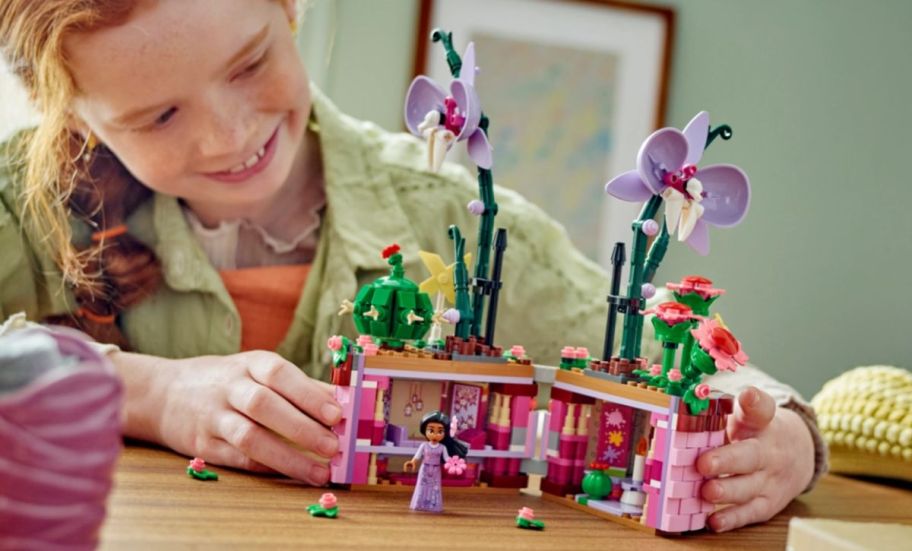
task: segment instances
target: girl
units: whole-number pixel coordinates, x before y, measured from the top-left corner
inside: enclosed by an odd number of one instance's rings
[[[328,359],[323,344],[331,334],[355,332],[334,314],[338,304],[385,269],[377,251],[395,241],[406,251],[450,251],[446,226],[476,227],[462,206],[475,197],[475,181],[463,170],[446,164],[439,174],[425,171],[425,148],[409,136],[392,134],[342,115],[309,82],[293,42],[294,0],[4,0],[0,5],[0,46],[43,114],[40,124],[3,147],[0,181],[0,318],[24,310],[31,319],[73,324],[106,344],[126,388],[125,435],[154,442],[213,463],[257,471],[276,471],[317,485],[327,482],[328,468],[308,451],[327,459],[337,452],[338,441],[326,427],[339,421],[340,409],[323,377]],[[725,529],[770,518],[823,471],[822,448],[811,411],[793,390],[747,368],[730,380],[710,383],[735,394],[752,383],[763,387],[743,392],[729,431],[734,443],[704,455],[699,466],[707,475],[735,474],[703,487],[707,499],[738,505],[715,514],[712,526]],[[498,224],[510,230],[510,257],[535,265],[534,271],[506,270],[497,341],[525,343],[532,357],[547,358],[572,334],[574,342],[597,349],[603,333],[605,274],[573,249],[560,227],[515,194],[498,189]],[[527,316],[531,304],[548,304]]]
[[[414,470],[416,461],[421,457],[421,464],[410,506],[412,510],[439,512],[443,511],[442,494],[442,478],[441,465],[454,456],[464,458],[467,453],[467,446],[449,434],[450,418],[440,411],[433,411],[423,417],[420,426],[420,432],[426,437],[427,442],[422,443],[411,460],[406,461],[404,465],[405,472],[410,472]]]

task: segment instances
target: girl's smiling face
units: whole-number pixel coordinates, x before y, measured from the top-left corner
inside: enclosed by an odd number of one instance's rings
[[[125,24],[69,37],[65,43],[69,64],[79,90],[74,106],[74,119],[80,128],[92,131],[142,183],[159,192],[179,197],[211,214],[220,212],[236,216],[239,208],[255,210],[268,206],[291,175],[299,156],[310,107],[308,81],[288,25],[294,17],[294,0],[273,1],[267,0],[141,0]]]

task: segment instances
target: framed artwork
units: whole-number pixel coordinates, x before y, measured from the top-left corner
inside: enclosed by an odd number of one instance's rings
[[[461,52],[470,41],[475,43],[477,70],[476,85],[485,114],[490,118],[489,139],[494,148],[494,178],[497,185],[517,190],[564,225],[576,246],[590,258],[608,267],[613,242],[629,239],[630,223],[640,210],[638,205],[608,199],[603,186],[614,175],[633,168],[640,143],[663,123],[675,12],[668,8],[604,0],[421,0],[416,43],[415,74],[426,74],[445,87],[451,78],[440,44],[430,44],[430,30],[439,27],[454,34],[454,46]]]

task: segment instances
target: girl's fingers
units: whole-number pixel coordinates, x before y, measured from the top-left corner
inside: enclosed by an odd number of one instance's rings
[[[761,495],[741,505],[736,505],[719,510],[712,514],[708,520],[709,525],[711,529],[717,532],[727,531],[747,525],[759,522],[764,522],[770,519],[776,513],[772,509],[770,501],[766,497]]]
[[[761,494],[766,476],[761,472],[755,472],[751,474],[734,476],[720,479],[715,479],[704,482],[701,492],[704,499],[712,503],[741,504],[748,502]]]
[[[227,392],[228,403],[249,419],[268,428],[307,450],[311,450],[329,459],[338,452],[339,443],[336,435],[303,413],[274,391],[250,379],[245,378],[231,384]]]
[[[759,440],[751,438],[725,445],[702,454],[697,460],[697,470],[705,477],[717,477],[723,475],[748,474],[761,470],[767,463],[767,454]]]
[[[749,387],[738,395],[736,412],[729,418],[728,427],[728,434],[730,441],[744,440],[755,436],[764,430],[771,422],[775,416],[776,408],[775,402],[770,395],[754,387]]]
[[[288,476],[318,486],[326,483],[329,476],[329,470],[327,466],[309,457],[304,453],[294,449],[275,435],[237,412],[232,411],[219,416],[216,422],[217,434],[229,444],[254,461]]]
[[[248,372],[254,380],[278,393],[296,407],[321,423],[327,426],[335,425],[340,421],[342,413],[341,408],[333,397],[332,387],[311,379],[291,363],[274,354],[264,354],[256,353],[248,365]]]
[[[269,474],[276,474],[275,470],[253,460],[221,438],[210,438],[200,451],[200,456],[209,464],[236,468],[248,471]]]

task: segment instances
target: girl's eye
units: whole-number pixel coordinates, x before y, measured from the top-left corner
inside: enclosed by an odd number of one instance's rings
[[[162,113],[153,121],[149,124],[138,129],[141,132],[146,132],[160,129],[166,126],[177,112],[177,107],[171,107]]]
[[[265,53],[255,61],[244,68],[235,78],[242,78],[256,73],[259,68],[265,63],[267,57],[267,53]]]

